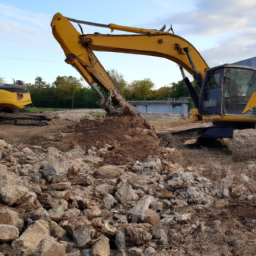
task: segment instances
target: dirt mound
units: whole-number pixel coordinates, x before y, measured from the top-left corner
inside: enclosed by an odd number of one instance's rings
[[[67,127],[73,131],[62,136],[67,146],[61,149],[65,151],[70,150],[69,144],[77,143],[82,149],[87,150],[93,146],[101,148],[106,144],[110,144],[109,153],[105,155],[106,162],[116,164],[122,164],[132,159],[141,160],[146,158],[147,156],[155,154],[158,150],[159,140],[154,131],[144,119],[137,117],[108,117],[106,118],[100,118],[93,120],[88,120],[86,119],[79,124],[73,127]]]
[[[92,147],[102,148],[104,145],[108,144],[108,152],[105,156],[105,160],[107,163],[118,164],[123,164],[128,162],[131,160],[142,160],[146,158],[150,155],[159,154],[159,140],[154,131],[147,122],[143,118],[137,117],[94,117],[89,119],[85,118],[80,122],[76,122],[60,119],[52,120],[49,126],[41,127],[19,127],[17,132],[17,127],[9,126],[2,126],[3,128],[0,137],[9,143],[13,144],[38,145],[45,149],[51,146],[55,147],[64,152],[68,151],[79,145],[85,152]]]

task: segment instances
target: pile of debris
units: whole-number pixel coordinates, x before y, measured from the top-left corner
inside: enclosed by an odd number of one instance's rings
[[[78,146],[67,152],[63,152],[53,147],[46,149],[36,145],[27,147],[23,145],[13,146],[0,139],[0,255],[38,255],[45,256],[68,255],[73,256],[146,255],[255,255],[256,243],[255,215],[256,187],[256,163],[249,163],[241,174],[230,169],[222,179],[214,180],[204,177],[205,168],[183,167],[178,150],[171,148],[163,148],[159,155],[148,156],[144,161],[136,161],[132,164],[115,165],[106,163],[104,159],[113,146],[107,144],[100,148],[92,147],[85,152]],[[178,156],[179,161],[171,160],[177,158],[171,156]]]

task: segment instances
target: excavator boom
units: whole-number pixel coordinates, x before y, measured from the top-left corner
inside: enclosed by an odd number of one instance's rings
[[[65,17],[58,12],[53,18],[51,25],[52,29],[52,33],[61,46],[66,56],[66,62],[74,67],[102,98],[102,106],[110,113],[114,113],[123,114],[128,113],[136,116],[137,111],[128,103],[124,99],[104,68],[95,55],[93,51],[103,51],[136,54],[153,56],[166,58],[177,63],[195,77],[202,81],[204,77],[205,70],[209,68],[200,54],[193,45],[183,38],[170,33],[151,29],[144,29],[121,26],[113,24],[107,25],[81,21]],[[120,35],[102,35],[97,33],[93,34],[80,34],[69,21],[90,25],[131,32],[136,34]],[[99,90],[96,84],[109,94],[107,100]]]

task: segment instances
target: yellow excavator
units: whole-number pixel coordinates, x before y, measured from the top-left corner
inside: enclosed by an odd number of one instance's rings
[[[226,64],[211,68],[207,64],[195,47],[189,42],[183,38],[167,31],[150,29],[143,29],[112,24],[107,25],[83,21],[65,17],[61,13],[56,13],[53,18],[51,24],[53,35],[61,46],[66,56],[66,63],[71,64],[101,97],[101,103],[103,108],[110,114],[125,115],[125,114],[138,115],[138,113],[123,97],[95,55],[93,51],[102,51],[146,55],[165,58],[170,60],[178,64],[180,68],[182,76],[196,107],[192,112],[195,121],[200,120],[208,120],[213,122],[214,126],[206,130],[203,135],[206,138],[232,138],[234,129],[238,129],[255,128],[256,118],[256,69],[249,67]],[[81,24],[107,28],[114,30],[118,30],[133,33],[131,34],[120,35],[102,34],[98,33],[90,34],[84,34]],[[193,76],[200,88],[200,96],[198,97],[189,80],[185,75],[184,69]],[[81,33],[77,31],[71,22],[77,23],[81,29]],[[96,85],[100,86],[103,90],[107,92],[107,98],[103,95]]]
[[[24,82],[20,80],[16,80],[15,82],[14,80],[14,84],[0,84],[0,111],[7,112],[14,112],[15,110],[23,108],[24,106],[32,104],[30,94],[28,89],[25,85],[24,87]]]

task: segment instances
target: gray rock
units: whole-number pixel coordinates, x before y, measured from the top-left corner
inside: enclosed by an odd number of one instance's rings
[[[117,201],[112,195],[108,194],[103,198],[103,201],[106,207],[109,208],[113,207],[114,205],[118,203]]]
[[[47,167],[49,168],[45,168],[41,170],[43,177],[47,179],[49,181],[51,181],[52,177],[56,175],[56,170],[52,167]]]
[[[92,256],[91,253],[91,249],[83,249],[82,252],[82,256]]]
[[[76,246],[81,247],[83,247],[87,245],[92,240],[96,233],[96,231],[93,227],[84,225],[79,225],[77,226],[68,226],[67,229],[68,233],[72,236],[75,242]]]
[[[125,238],[125,234],[123,230],[119,230],[116,232],[115,239],[115,244],[118,251],[122,252],[126,250]]]

